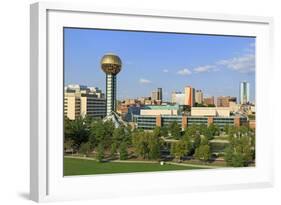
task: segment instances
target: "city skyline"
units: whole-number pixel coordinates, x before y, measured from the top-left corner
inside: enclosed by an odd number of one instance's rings
[[[87,29],[71,29],[67,28],[64,33],[65,37],[65,84],[79,84],[98,87],[105,93],[105,82],[103,73],[100,68],[100,60],[103,54],[107,52],[113,52],[118,54],[121,58],[123,62],[123,68],[118,77],[118,99],[131,98],[135,98],[143,96],[150,96],[151,92],[159,87],[163,89],[163,101],[170,101],[172,91],[183,91],[185,86],[190,85],[194,88],[202,90],[205,97],[212,96],[232,96],[239,97],[239,82],[246,81],[250,83],[251,94],[250,100],[255,102],[255,38],[245,37],[216,36],[188,34],[175,34],[143,32],[116,31]]]

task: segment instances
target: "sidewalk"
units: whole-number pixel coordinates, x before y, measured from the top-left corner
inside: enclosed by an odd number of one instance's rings
[[[201,168],[223,168],[219,166],[205,165],[183,163],[171,162],[165,162],[165,164],[168,164],[182,166],[192,167]],[[140,160],[136,161],[130,160],[113,160],[109,162],[126,163],[146,163],[150,164],[152,163],[157,164],[160,162],[156,161],[150,161]],[[69,156],[64,156],[67,158],[80,159],[87,160],[98,161],[94,158],[85,157]]]

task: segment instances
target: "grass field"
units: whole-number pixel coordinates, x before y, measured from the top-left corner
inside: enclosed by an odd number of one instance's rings
[[[158,163],[133,163],[111,162],[99,162],[92,160],[77,159],[69,158],[64,158],[64,176],[79,175],[83,175],[104,174],[119,173],[142,172],[164,171],[179,170],[180,170],[202,169],[202,168],[174,165],[168,165],[170,164],[161,165]]]

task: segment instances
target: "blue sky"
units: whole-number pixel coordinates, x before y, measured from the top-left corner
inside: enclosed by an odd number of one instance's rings
[[[163,88],[163,96],[165,100],[170,100],[172,91],[182,91],[187,84],[197,89],[201,89],[205,96],[239,96],[239,83],[247,80],[250,84],[250,100],[255,101],[255,38],[251,37],[221,36],[148,32],[117,31],[107,30],[65,28],[64,32],[65,76],[65,84],[79,84],[98,87],[105,91],[105,76],[100,67],[100,60],[105,53],[109,52],[113,52],[119,55],[123,63],[122,69],[116,78],[118,79],[117,88],[118,99],[131,98],[135,98],[141,96],[150,96],[151,91],[161,87]]]

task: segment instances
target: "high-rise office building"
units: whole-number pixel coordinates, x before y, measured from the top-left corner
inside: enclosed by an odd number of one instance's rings
[[[250,102],[250,84],[248,82],[244,81],[245,82],[241,82],[240,85],[240,104],[246,104]]]
[[[203,102],[203,94],[202,90],[196,90],[195,93],[195,102],[199,104],[202,104]]]
[[[186,86],[184,90],[185,96],[185,105],[194,106],[195,102],[195,89],[190,86]]]
[[[151,96],[151,100],[153,101],[157,101],[161,102],[162,100],[162,88],[157,88],[157,90],[156,91],[152,91]]]
[[[74,120],[81,116],[84,117],[87,115],[93,118],[101,118],[105,117],[106,113],[106,101],[104,95],[99,88],[92,88],[84,86],[78,85],[69,85],[65,87],[64,98],[64,115],[70,119],[70,120]]]
[[[157,88],[157,100],[162,101],[162,88]]]

